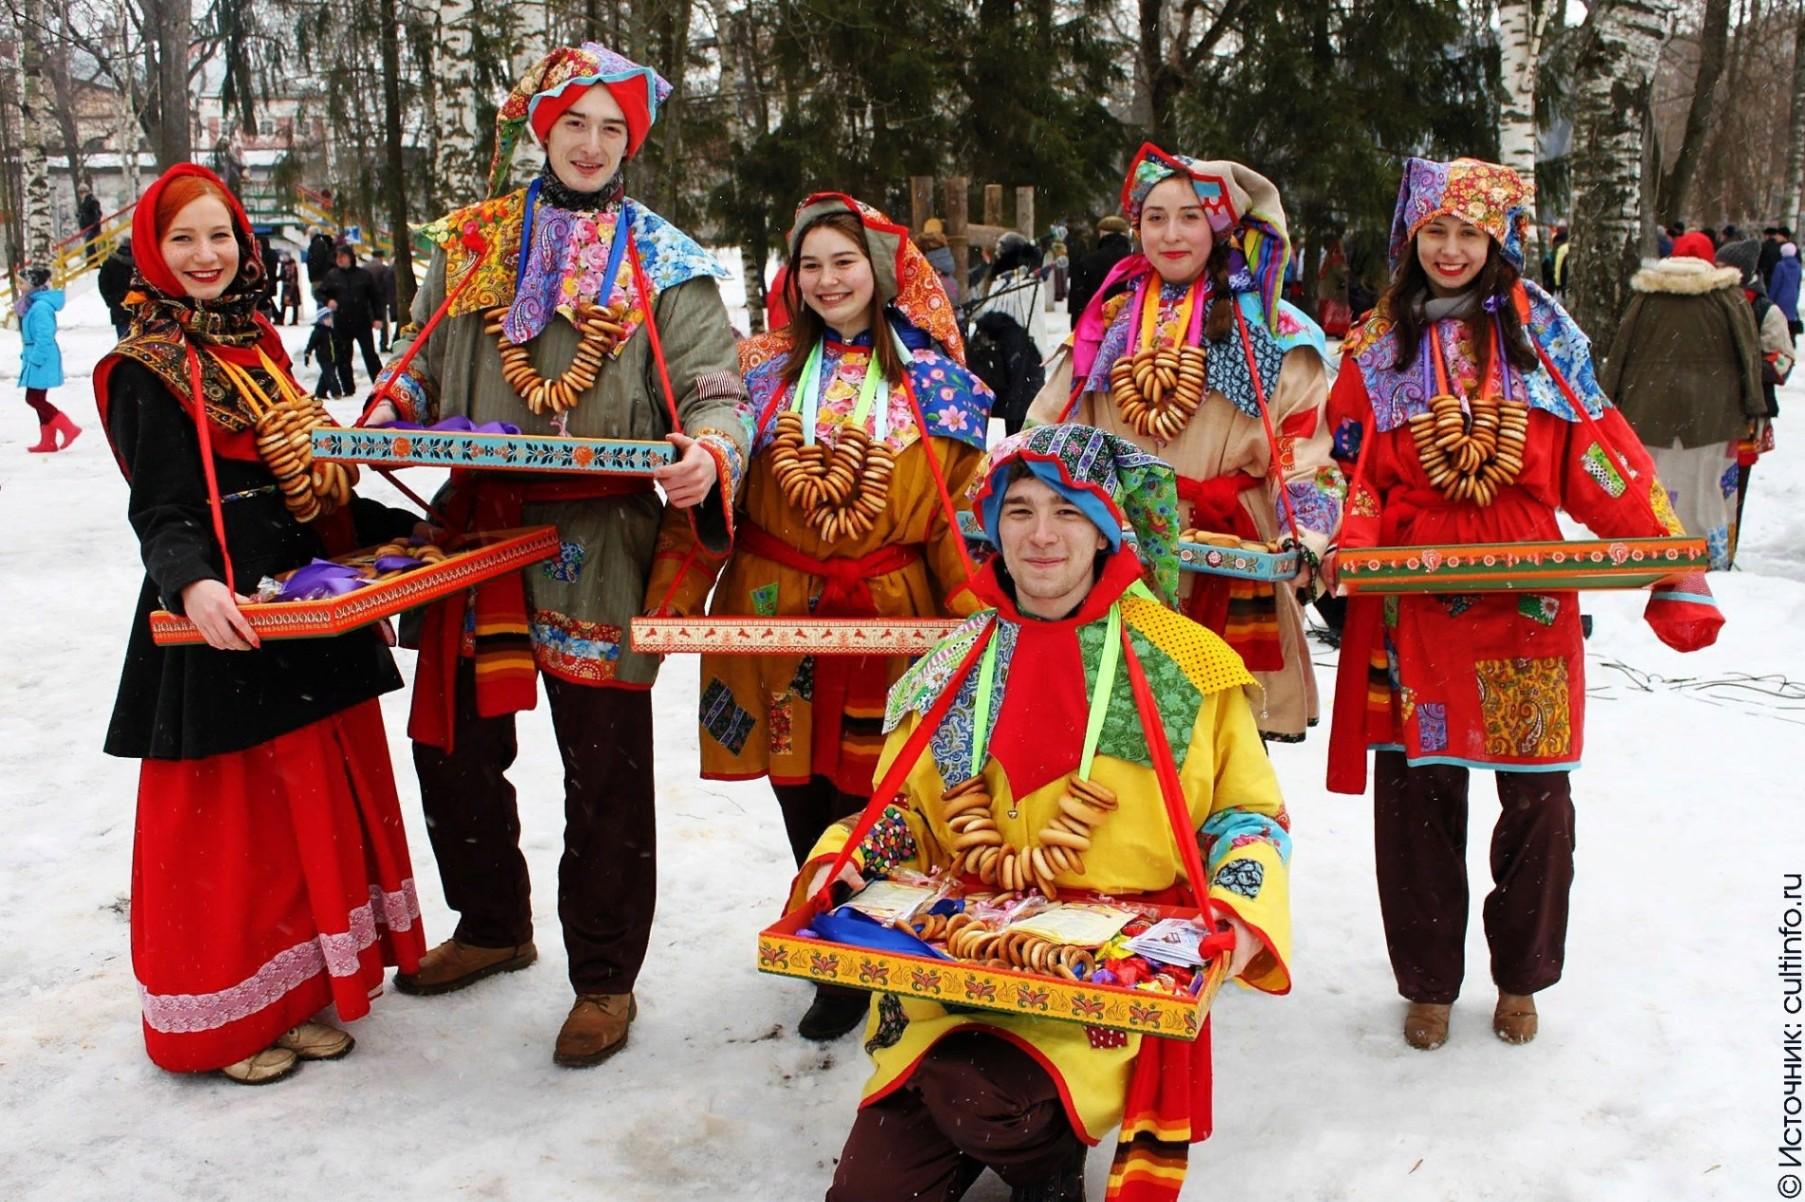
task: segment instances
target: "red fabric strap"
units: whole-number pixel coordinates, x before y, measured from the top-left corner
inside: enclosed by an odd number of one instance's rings
[[[800,550],[752,522],[744,521],[737,534],[736,546],[740,550],[784,567],[823,579],[825,587],[816,612],[820,616],[878,616],[869,589],[868,580],[898,571],[923,558],[920,547],[914,544],[890,544],[863,556],[816,557]]]

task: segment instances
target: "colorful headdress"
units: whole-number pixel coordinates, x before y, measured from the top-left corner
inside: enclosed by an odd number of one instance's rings
[[[491,197],[506,192],[513,156],[522,131],[528,128],[541,143],[557,117],[592,86],[605,86],[620,106],[629,126],[628,159],[638,152],[658,114],[659,106],[671,95],[672,85],[651,68],[638,64],[597,43],[585,42],[579,46],[557,47],[531,67],[511,91],[496,114],[496,145],[487,183]]]
[[[1143,144],[1128,167],[1121,195],[1122,212],[1137,230],[1146,197],[1157,184],[1176,175],[1188,176],[1217,236],[1227,236],[1240,254],[1260,296],[1269,325],[1276,329],[1284,277],[1290,251],[1286,221],[1279,192],[1271,181],[1246,166],[1228,160],[1206,161],[1167,152],[1150,143]]]
[[[1514,169],[1467,157],[1444,163],[1411,157],[1405,165],[1392,226],[1389,263],[1394,273],[1409,252],[1410,244],[1424,224],[1438,216],[1452,216],[1479,227],[1499,243],[1503,253],[1520,271],[1523,267],[1522,236],[1533,217],[1534,189]]]
[[[891,304],[905,319],[942,346],[949,357],[964,365],[964,347],[953,305],[930,262],[909,237],[907,228],[893,223],[883,212],[844,193],[818,192],[804,199],[797,209],[794,222],[786,238],[789,263],[795,264],[803,234],[821,218],[837,213],[850,213],[862,223],[869,246],[876,294],[880,303]]]
[[[1096,524],[1115,549],[1120,547],[1124,526],[1134,532],[1137,552],[1161,598],[1170,604],[1176,598],[1179,578],[1176,541],[1179,530],[1175,472],[1167,463],[1124,439],[1087,425],[1064,424],[1031,427],[994,445],[972,491],[973,507],[990,542],[1000,547],[1000,515],[1010,467],[1021,462],[1035,477],[1071,500]]]

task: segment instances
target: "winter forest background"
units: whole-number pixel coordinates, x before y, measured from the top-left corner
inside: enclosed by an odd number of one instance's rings
[[[491,149],[493,108],[526,65],[557,42],[594,37],[659,67],[679,85],[629,182],[636,196],[709,240],[742,248],[756,317],[760,273],[798,197],[819,186],[839,187],[907,215],[911,175],[965,180],[975,220],[984,183],[1004,184],[1005,213],[1016,185],[1034,186],[1036,234],[1058,221],[1081,233],[1112,207],[1120,169],[1139,140],[1250,163],[1281,185],[1307,280],[1330,237],[1343,237],[1355,281],[1378,287],[1400,157],[1468,154],[1504,161],[1538,178],[1542,223],[1572,223],[1570,307],[1603,346],[1656,223],[1797,225],[1805,169],[1805,0],[706,0],[445,0],[7,0],[0,44],[0,234],[8,265],[55,260],[74,230],[75,183],[88,180],[110,215],[165,165],[194,157],[236,177],[256,217],[352,227],[406,261],[409,241],[389,234],[477,197]]]

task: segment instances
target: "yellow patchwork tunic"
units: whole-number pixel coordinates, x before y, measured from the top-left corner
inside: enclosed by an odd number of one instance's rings
[[[1290,988],[1289,832],[1279,788],[1242,687],[1250,679],[1237,658],[1212,632],[1152,601],[1128,595],[1121,600],[1124,626],[1156,700],[1211,883],[1209,899],[1257,931],[1266,947],[1242,976],[1243,985],[1277,994]],[[978,614],[922,660],[892,691],[882,775],[980,637],[993,623],[998,644],[997,704],[982,775],[995,800],[993,816],[1010,845],[1024,847],[1054,816],[1083,738],[1082,718],[1056,699],[1078,687],[1085,698],[1099,668],[1109,602],[1133,577],[1110,572],[1075,616],[1057,623],[1024,619],[1008,605]],[[1093,1145],[1118,1124],[1141,1036],[1051,1019],[948,1007],[928,1001],[877,993],[866,1028],[866,1048],[875,1065],[862,1097],[867,1104],[902,1086],[932,1045],[955,1030],[990,1030],[1028,1051],[1056,1080],[1075,1131]],[[1120,664],[1091,776],[1118,796],[1121,807],[1096,829],[1081,875],[1060,873],[1056,885],[1125,897],[1153,895],[1166,900],[1182,879],[1182,862],[1135,708],[1127,663]],[[853,860],[869,872],[892,865],[925,870],[948,863],[953,839],[938,805],[944,789],[970,775],[976,673],[971,671],[946,719]],[[800,873],[793,904],[800,904],[807,880],[842,849],[851,831],[837,824],[824,834]],[[1056,679],[1081,662],[1082,682]]]

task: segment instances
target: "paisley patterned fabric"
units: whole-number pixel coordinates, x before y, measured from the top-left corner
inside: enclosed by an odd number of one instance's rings
[[[1522,234],[1534,217],[1534,188],[1511,168],[1471,158],[1442,162],[1412,157],[1406,162],[1392,225],[1390,256],[1393,271],[1402,262],[1420,228],[1436,216],[1450,215],[1483,229],[1500,245],[1504,254],[1520,271],[1523,266]]]
[[[448,317],[508,306],[507,326],[511,340],[524,343],[543,330],[557,310],[579,298],[630,305],[629,332],[644,320],[644,306],[632,279],[630,258],[624,253],[606,300],[599,299],[608,250],[619,222],[625,219],[651,288],[658,293],[701,275],[724,281],[731,275],[710,252],[656,213],[629,199],[588,214],[572,213],[544,203],[530,204],[538,191],[535,186],[458,210],[422,228],[422,233],[445,251],[447,288],[454,291],[471,271],[475,277],[448,310]]]
[[[1434,370],[1426,337],[1413,364],[1403,369],[1395,368],[1397,328],[1383,302],[1349,333],[1343,349],[1358,367],[1370,398],[1377,429],[1383,433],[1406,423],[1412,415],[1428,411],[1428,399],[1434,392]],[[1591,358],[1589,339],[1553,297],[1532,281],[1518,283],[1530,314],[1524,328],[1547,353],[1594,419],[1611,405],[1597,381]],[[1581,420],[1554,379],[1540,364],[1527,374],[1506,365],[1510,391],[1533,407],[1574,423]],[[1452,317],[1435,323],[1434,329],[1452,377],[1472,381],[1477,375],[1474,347],[1462,338],[1466,323]]]

